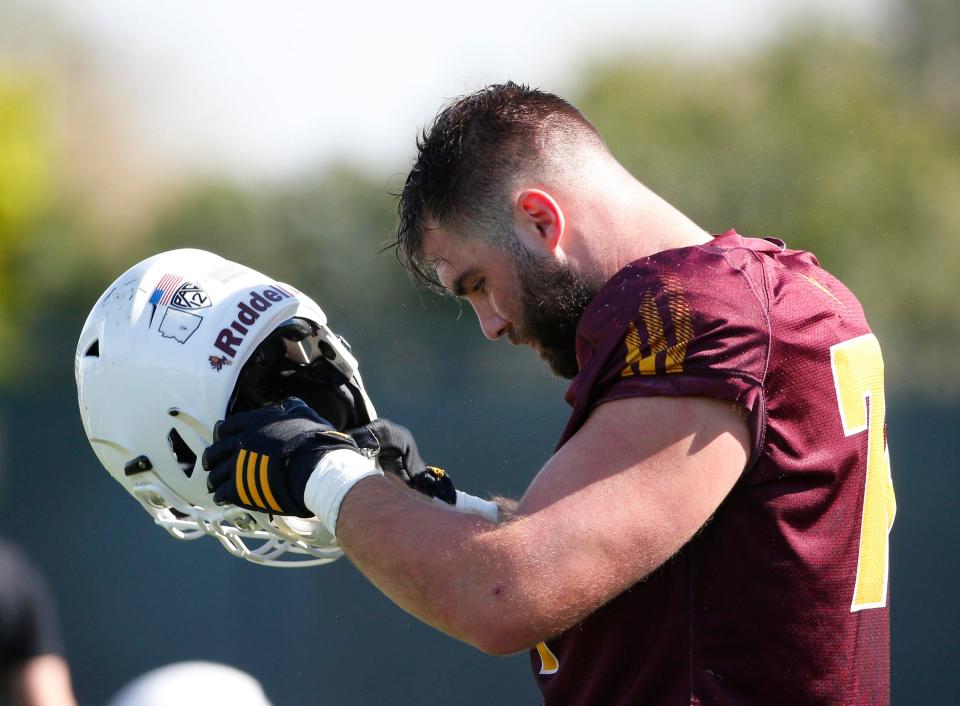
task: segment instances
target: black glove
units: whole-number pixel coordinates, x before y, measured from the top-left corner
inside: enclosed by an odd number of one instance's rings
[[[363,451],[377,457],[381,468],[385,471],[401,478],[408,486],[429,497],[436,497],[452,506],[456,501],[456,491],[451,478],[443,469],[425,464],[420,455],[415,441],[409,429],[386,419],[380,418],[372,421],[366,425],[349,431],[352,438]]]
[[[251,510],[303,517],[314,516],[304,505],[304,492],[308,480],[323,456],[334,449],[360,450],[349,435],[337,431],[298,398],[289,398],[278,404],[236,414],[217,424],[214,430],[214,443],[203,452],[202,465],[209,472],[207,486],[217,504],[234,504]]]

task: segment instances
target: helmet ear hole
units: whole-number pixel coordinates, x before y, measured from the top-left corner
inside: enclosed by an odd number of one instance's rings
[[[174,458],[184,473],[187,478],[191,478],[196,464],[197,456],[190,448],[176,429],[171,428],[167,438],[168,443]]]
[[[99,339],[95,339],[92,343],[87,349],[84,354],[84,357],[99,357],[100,353],[99,348]]]

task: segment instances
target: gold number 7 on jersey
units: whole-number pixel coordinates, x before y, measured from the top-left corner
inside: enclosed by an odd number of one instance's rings
[[[866,474],[856,581],[850,611],[885,606],[889,567],[889,532],[893,524],[896,508],[885,428],[885,401],[883,383],[883,364],[879,343],[873,334],[866,334],[830,347],[831,362],[841,421],[845,437],[867,432]]]

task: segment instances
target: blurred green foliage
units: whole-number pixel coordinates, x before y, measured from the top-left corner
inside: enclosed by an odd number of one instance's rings
[[[960,341],[960,320],[954,308],[960,287],[960,126],[955,116],[940,110],[902,78],[891,58],[877,47],[846,39],[831,39],[812,32],[795,35],[761,54],[737,63],[716,67],[639,59],[613,62],[592,71],[578,103],[606,137],[612,150],[634,174],[712,233],[733,227],[748,235],[782,237],[791,247],[811,250],[859,296],[885,347],[893,386],[960,389],[960,376],[949,364],[955,359],[951,344]]]
[[[101,259],[91,244],[91,231],[77,211],[61,194],[51,107],[53,100],[48,82],[34,71],[4,71],[0,65],[0,351],[0,386],[30,377],[63,359],[63,326],[92,301],[96,291],[102,288],[106,272],[112,276],[117,262]]]
[[[810,30],[794,35],[745,58],[715,64],[628,55],[593,66],[571,99],[598,125],[616,155],[641,179],[711,232],[734,228],[747,235],[782,237],[792,247],[810,249],[859,295],[884,345],[893,386],[928,392],[960,392],[960,372],[952,365],[952,345],[960,339],[960,318],[954,314],[960,259],[960,125],[948,102],[936,101],[896,51]],[[343,165],[283,183],[243,185],[213,178],[184,188],[141,233],[96,242],[74,206],[57,197],[45,141],[43,97],[12,79],[0,78],[0,334],[6,355],[0,360],[0,385],[69,356],[83,316],[102,289],[128,265],[159,250],[187,246],[211,249],[293,283],[317,297],[339,329],[347,319],[368,346],[380,339],[396,350],[421,354],[424,365],[436,364],[450,349],[434,345],[442,335],[431,323],[438,317],[456,318],[456,307],[414,290],[390,253],[380,253],[392,230],[396,178],[364,174]],[[57,330],[61,345],[39,348],[24,344],[42,331]],[[485,368],[491,375],[502,360],[495,352]]]
[[[9,344],[19,331],[18,313],[23,310],[23,298],[27,293],[20,288],[19,263],[22,253],[28,246],[26,241],[31,228],[47,206],[53,189],[53,179],[49,162],[48,136],[44,128],[42,104],[42,92],[39,85],[28,76],[0,72],[0,344],[3,350],[9,350]]]
[[[344,168],[334,167],[318,176],[279,186],[244,189],[227,183],[207,183],[186,194],[161,217],[147,241],[138,245],[141,254],[151,251],[198,245],[245,263],[252,263],[272,275],[310,291],[333,309],[348,303],[337,301],[342,292],[355,292],[370,304],[378,304],[390,297],[409,297],[410,289],[392,257],[377,256],[391,233],[393,202],[383,183]],[[355,315],[363,315],[369,307],[350,307]],[[370,310],[370,316],[383,315]]]

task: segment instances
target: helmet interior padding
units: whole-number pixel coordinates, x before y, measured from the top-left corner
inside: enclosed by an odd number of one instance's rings
[[[318,355],[309,363],[291,359],[289,342],[298,343],[318,334],[317,329],[309,320],[297,317],[289,320],[279,326],[258,346],[242,369],[226,412],[227,416],[277,403],[289,397],[299,398],[337,429],[342,431],[358,427],[370,421],[363,399],[349,379],[329,361],[335,353],[326,342],[320,341]]]

